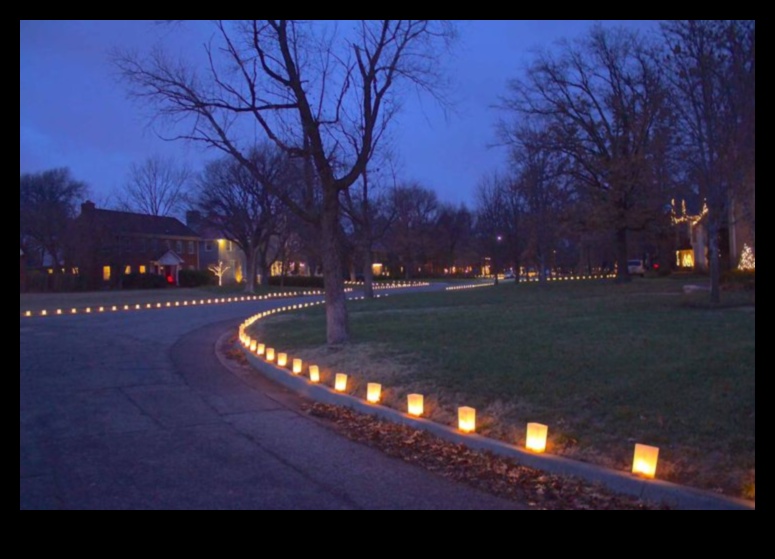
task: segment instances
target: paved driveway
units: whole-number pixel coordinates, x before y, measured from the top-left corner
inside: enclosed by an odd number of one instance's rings
[[[20,509],[505,509],[522,507],[444,479],[343,438],[298,410],[299,399],[258,376],[235,375],[216,358],[215,341],[250,313],[286,302],[261,302],[84,316],[20,319]]]

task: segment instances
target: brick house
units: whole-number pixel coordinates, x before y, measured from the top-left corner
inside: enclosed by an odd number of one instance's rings
[[[87,201],[81,205],[81,214],[73,221],[71,236],[73,261],[80,275],[84,275],[90,287],[121,286],[123,276],[127,274],[155,274],[164,276],[170,285],[177,285],[179,271],[185,269],[200,269],[199,259],[201,238],[192,230],[175,218],[111,210],[97,209],[93,202]]]

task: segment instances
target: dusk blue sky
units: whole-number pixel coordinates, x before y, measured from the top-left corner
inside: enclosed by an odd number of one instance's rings
[[[21,21],[20,26],[20,173],[35,172],[55,167],[69,167],[77,179],[87,182],[97,204],[108,203],[113,193],[125,182],[130,164],[157,154],[174,157],[196,169],[217,153],[181,142],[167,142],[158,138],[148,126],[149,113],[130,101],[107,56],[111,48],[128,48],[142,51],[159,42],[199,57],[203,42],[213,33],[206,23],[197,22],[173,27],[140,21]],[[445,65],[453,84],[448,93],[454,104],[446,114],[428,98],[408,97],[401,116],[392,125],[391,136],[399,161],[399,176],[435,189],[443,201],[472,203],[474,186],[482,175],[505,167],[505,150],[491,147],[496,142],[495,125],[499,115],[493,106],[507,90],[507,81],[520,75],[534,47],[550,47],[557,39],[579,37],[593,24],[589,21],[476,21],[458,23],[459,39]],[[625,25],[648,31],[657,28],[654,21],[616,21],[604,25]]]

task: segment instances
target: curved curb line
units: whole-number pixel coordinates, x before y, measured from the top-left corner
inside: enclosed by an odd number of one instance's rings
[[[308,398],[321,403],[343,406],[387,420],[427,431],[447,441],[464,445],[476,450],[486,451],[512,459],[523,465],[554,474],[574,476],[592,482],[600,483],[612,491],[637,497],[649,501],[666,504],[672,508],[695,510],[755,510],[755,503],[716,494],[660,480],[643,480],[626,473],[607,469],[602,467],[549,454],[534,454],[499,441],[474,434],[465,435],[450,427],[425,419],[411,417],[391,408],[371,404],[349,395],[338,393],[325,386],[308,382],[305,377],[297,376],[288,371],[266,362],[239,345],[251,365],[266,377]]]

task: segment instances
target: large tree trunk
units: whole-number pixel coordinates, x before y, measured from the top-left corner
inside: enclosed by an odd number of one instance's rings
[[[254,293],[255,289],[255,282],[257,263],[257,250],[254,248],[249,248],[245,251],[246,265],[245,288],[245,293]]]
[[[631,278],[628,269],[628,258],[627,235],[628,231],[626,227],[621,227],[616,230],[616,239],[615,239],[617,259],[617,274],[616,283],[625,283],[631,281]]]
[[[367,299],[374,299],[373,276],[373,258],[372,251],[368,248],[363,251],[364,252],[363,256],[364,294]]]
[[[543,252],[540,252],[537,259],[539,267],[539,281],[542,283],[546,283],[547,279],[546,270],[546,263],[544,255],[543,257]]]
[[[260,285],[264,287],[269,285],[269,267],[266,263],[266,258],[264,254],[258,258],[257,266],[257,270],[259,277],[259,281]]]
[[[720,273],[719,240],[719,219],[716,212],[709,213],[709,238],[708,242],[710,281],[710,294],[711,302],[716,303],[720,303]]]
[[[321,227],[322,260],[326,300],[327,341],[329,345],[338,345],[346,343],[349,338],[348,318],[344,288],[342,248],[339,237],[340,226],[339,222],[340,212],[338,194],[327,189],[324,193]]]

